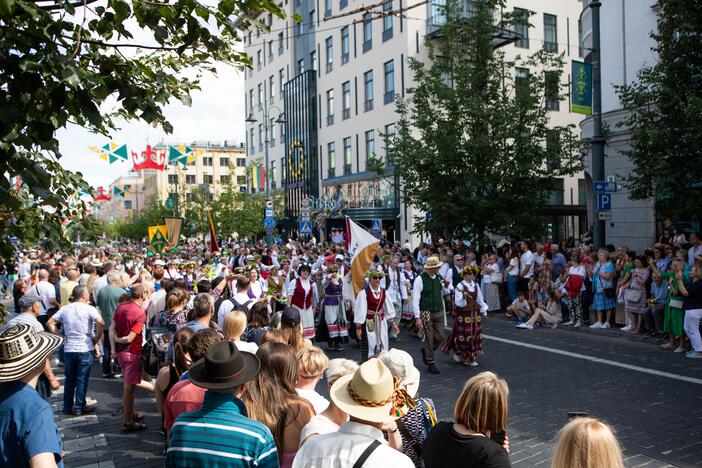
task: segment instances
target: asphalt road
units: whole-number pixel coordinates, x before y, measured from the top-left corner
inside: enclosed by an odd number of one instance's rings
[[[404,335],[396,346],[406,350],[411,354],[422,373],[420,395],[434,399],[440,419],[450,419],[455,401],[465,381],[480,371],[491,370],[505,378],[510,386],[510,423],[511,459],[514,467],[549,466],[556,432],[566,421],[568,412],[581,411],[606,420],[613,425],[624,450],[627,466],[670,466],[689,467],[702,465],[702,360],[687,359],[682,355],[660,350],[656,344],[612,330],[592,331],[555,329],[517,330],[502,315],[490,316],[484,325],[485,351],[476,368],[468,368],[442,355],[437,362],[441,371],[439,376],[427,374],[420,358],[420,340]],[[120,407],[121,382],[102,380],[97,364],[93,371],[88,394],[99,402],[94,415],[67,418],[60,415],[60,402],[56,406],[58,423],[64,438],[66,467],[92,466],[107,467],[163,466],[163,438],[156,431],[160,421],[151,399],[143,393],[138,399],[136,409],[147,412],[148,429],[141,434],[121,434],[121,418],[113,413]],[[351,344],[345,351],[330,354],[358,359],[361,352]],[[324,391],[322,381],[317,390]]]

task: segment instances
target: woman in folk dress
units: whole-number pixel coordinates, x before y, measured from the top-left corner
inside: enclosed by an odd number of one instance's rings
[[[313,300],[313,289],[310,279],[311,267],[307,264],[301,264],[298,269],[298,277],[290,282],[288,289],[288,305],[296,308],[300,312],[301,322],[303,329],[303,337],[311,340],[315,338],[314,315],[312,304]]]
[[[452,332],[443,346],[444,353],[453,352],[453,357],[456,362],[462,362],[466,365],[473,367],[478,365],[476,359],[483,352],[482,331],[482,317],[487,315],[488,306],[483,299],[479,285],[474,281],[479,270],[477,266],[471,265],[466,267],[461,271],[461,275],[464,279],[454,288],[455,312]]]

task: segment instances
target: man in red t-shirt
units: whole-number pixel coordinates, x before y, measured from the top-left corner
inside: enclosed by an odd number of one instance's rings
[[[124,385],[123,394],[123,432],[139,431],[145,429],[146,425],[135,419],[134,396],[135,387],[141,383],[142,367],[141,363],[142,335],[146,319],[146,314],[142,306],[150,298],[151,288],[142,284],[136,284],[131,288],[129,301],[121,303],[116,309],[109,333],[113,358],[118,358],[123,372]]]

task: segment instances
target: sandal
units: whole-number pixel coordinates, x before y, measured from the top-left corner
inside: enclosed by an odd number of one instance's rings
[[[144,414],[139,412],[135,412],[133,417],[135,421],[140,422],[141,422],[144,420],[145,416]]]
[[[122,431],[124,433],[128,433],[141,431],[146,429],[147,426],[145,424],[137,422],[128,425],[124,423]]]

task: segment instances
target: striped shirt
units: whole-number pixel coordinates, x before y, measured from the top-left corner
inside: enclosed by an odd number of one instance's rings
[[[254,467],[275,468],[279,467],[278,453],[272,436],[268,428],[261,423],[248,418],[245,407],[241,401],[234,396],[212,391],[206,391],[201,410],[182,414],[177,417],[170,433],[170,438],[165,467]]]

